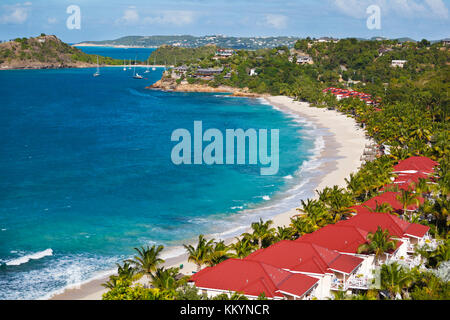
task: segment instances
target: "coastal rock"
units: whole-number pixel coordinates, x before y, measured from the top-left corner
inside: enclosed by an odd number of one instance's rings
[[[185,92],[192,92],[215,93],[231,93],[232,96],[239,97],[247,97],[254,98],[267,96],[261,94],[249,92],[248,88],[239,89],[231,87],[226,86],[212,87],[205,84],[177,84],[175,80],[170,78],[164,78],[145,88],[147,89],[154,89],[166,91]]]

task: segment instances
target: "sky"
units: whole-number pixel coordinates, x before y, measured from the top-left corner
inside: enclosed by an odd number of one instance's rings
[[[339,38],[352,37],[370,38],[376,36],[382,36],[390,38],[409,37],[418,40],[424,39],[436,40],[450,37],[450,20],[449,16],[450,0],[261,0],[104,0],[0,0],[0,40],[34,36],[44,33],[56,35],[66,42],[73,43],[88,40],[109,40],[129,35],[193,35],[198,36],[218,34],[230,36],[278,36],[315,37],[330,36]],[[81,15],[74,17],[75,11],[68,11],[69,6],[77,6]]]

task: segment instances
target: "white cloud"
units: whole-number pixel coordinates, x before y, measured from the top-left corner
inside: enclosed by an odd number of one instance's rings
[[[366,10],[370,5],[378,5],[381,9],[384,15],[387,15],[393,13],[396,15],[403,16],[409,18],[419,17],[440,18],[448,19],[448,9],[442,0],[332,0],[334,5],[338,11],[356,19],[363,19],[367,17]]]
[[[448,19],[449,15],[449,11],[448,9],[442,0],[425,0],[425,1],[431,9],[434,14],[442,18],[447,19]]]
[[[276,29],[283,29],[287,27],[288,17],[280,14],[266,14],[265,17],[265,24],[270,26]]]
[[[57,19],[53,17],[49,17],[47,20],[47,23],[50,24],[54,24],[58,22],[58,21]]]
[[[366,8],[370,5],[369,1],[365,0],[334,0],[334,4],[340,12],[357,19],[366,17]]]
[[[170,25],[181,26],[189,24],[194,21],[194,12],[190,11],[182,10],[170,10],[162,11],[153,15],[154,16],[140,17],[137,9],[133,6],[125,10],[122,17],[116,20],[116,24],[137,25],[155,24],[164,25]]]
[[[31,2],[26,2],[22,4],[18,3],[13,5],[6,5],[2,6],[3,9],[6,13],[0,16],[0,24],[23,24],[28,19],[31,8],[30,8],[32,4]]]
[[[125,10],[122,17],[116,20],[116,24],[120,24],[131,25],[138,24],[140,20],[139,14],[134,6],[131,6]]]
[[[169,11],[164,11],[157,15],[152,17],[146,17],[143,21],[144,23],[149,24],[175,25],[179,26],[191,24],[194,20],[194,14],[192,11],[180,10],[171,10]]]

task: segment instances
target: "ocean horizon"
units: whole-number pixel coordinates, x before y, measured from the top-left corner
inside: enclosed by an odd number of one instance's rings
[[[161,77],[162,68],[145,75],[146,80],[133,80],[131,71],[118,68],[102,68],[100,77],[92,78],[93,69],[17,70],[0,72],[0,91],[3,97],[1,127],[2,146],[0,152],[2,167],[0,206],[0,299],[45,299],[66,288],[109,273],[119,261],[132,256],[134,247],[157,244],[165,245],[164,259],[183,254],[182,244],[191,241],[201,233],[220,238],[231,238],[244,232],[250,224],[260,218],[267,219],[299,205],[301,200],[314,195],[313,179],[321,174],[318,169],[323,160],[320,156],[326,131],[293,114],[280,111],[262,99],[232,97],[224,94],[163,92],[143,89]],[[171,132],[178,128],[191,128],[195,120],[201,120],[205,128],[232,129],[280,129],[280,167],[277,176],[260,176],[260,166],[249,165],[175,166],[170,160],[171,148],[176,144],[170,141]]]

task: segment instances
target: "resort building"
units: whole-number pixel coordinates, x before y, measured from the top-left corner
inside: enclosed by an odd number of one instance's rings
[[[293,273],[271,265],[256,261],[233,259],[229,259],[213,267],[206,268],[195,274],[190,278],[189,282],[195,285],[202,293],[206,293],[210,298],[222,294],[229,294],[236,292],[243,294],[248,298],[254,300],[263,293],[267,298],[275,300],[296,300],[309,299],[316,288],[318,284],[319,280],[316,278],[297,273]]]
[[[333,87],[329,87],[321,92],[326,93],[330,93],[336,96],[337,100],[341,100],[347,98],[353,97],[358,98],[362,101],[363,101],[368,105],[375,105],[379,103],[375,100],[370,96],[372,95],[361,92],[338,88]]]
[[[204,80],[210,80],[214,79],[214,76],[222,73],[224,69],[223,67],[219,68],[199,68],[197,69],[195,75],[194,73],[194,77],[203,79]]]
[[[358,207],[365,207],[374,210],[376,209],[377,205],[380,206],[383,204],[387,204],[391,206],[394,212],[399,214],[403,214],[403,205],[400,201],[398,196],[402,195],[398,192],[385,192],[363,203]],[[417,210],[419,206],[415,204],[407,205],[406,211],[413,212]],[[420,204],[424,204],[424,198],[420,197],[416,197]],[[365,213],[357,208],[357,213]]]
[[[229,49],[218,49],[215,54],[215,58],[226,58],[230,57],[235,54],[235,50]]]
[[[393,67],[398,67],[403,68],[404,66],[407,62],[407,60],[392,60],[391,65]]]
[[[363,259],[353,256],[341,254],[335,250],[328,249],[306,241],[289,241],[281,241],[265,249],[258,250],[244,259],[247,261],[256,261],[275,266],[279,268],[293,273],[306,275],[315,278],[319,280],[318,285],[313,294],[317,299],[325,299],[332,296],[331,290],[347,290],[348,280],[354,276],[363,263]]]
[[[250,68],[249,75],[250,76],[256,76],[257,74],[256,69],[252,68],[251,70]]]
[[[312,64],[314,63],[312,58],[309,56],[297,56],[296,61],[297,64],[302,64],[300,65],[308,64]]]
[[[343,287],[347,290],[365,290],[369,288],[373,275],[372,271],[374,268],[374,255],[358,254],[358,250],[359,246],[367,242],[366,236],[367,238],[368,231],[364,230],[352,225],[343,225],[339,224],[329,225],[324,227],[310,234],[304,235],[296,241],[313,243],[325,248],[337,251],[342,254],[354,256],[363,260],[359,268],[348,278]]]
[[[183,74],[186,74],[187,70],[188,72],[188,67],[184,65],[182,66],[180,66],[173,69],[173,71]]]
[[[393,214],[373,212],[380,205],[387,202],[395,212],[403,213],[403,206],[398,198],[399,192],[385,192],[359,205],[350,208],[356,214],[350,218],[328,225],[312,233],[304,235],[295,241],[284,240],[274,244],[267,248],[255,251],[244,259],[230,259],[213,267],[207,268],[193,275],[189,281],[210,297],[224,293],[239,292],[251,299],[256,299],[262,293],[270,299],[326,299],[332,297],[334,292],[343,291],[347,293],[369,289],[374,282],[376,272],[382,263],[398,262],[410,268],[418,266],[423,262],[420,255],[415,255],[415,248],[425,246],[428,251],[435,250],[440,243],[429,236],[429,226],[408,222]],[[425,157],[411,157],[398,163],[393,169],[398,175],[392,182],[396,185],[410,185],[422,178],[428,178],[439,163]],[[379,229],[387,230],[396,244],[395,248],[378,257],[369,253],[359,253],[360,246],[367,243],[369,233],[374,233]],[[407,206],[407,211],[415,211],[419,207],[415,204]],[[325,91],[336,93],[343,89],[329,88]],[[424,203],[424,198],[417,197],[419,203]]]
[[[347,226],[354,226],[368,232],[375,233],[379,226],[382,230],[387,230],[394,239],[398,240],[397,244],[398,246],[396,250],[386,254],[385,261],[397,261],[406,263],[410,267],[417,266],[420,262],[420,258],[413,257],[414,250],[416,246],[422,246],[427,245],[431,248],[435,248],[437,246],[437,242],[432,240],[428,233],[430,228],[420,224],[410,223],[389,213],[371,213],[367,214],[359,214],[345,221],[338,222],[338,225]]]
[[[377,51],[379,52],[379,56],[381,56],[385,54],[386,53],[393,51],[393,49],[391,48],[381,48]]]
[[[407,159],[400,161],[394,168],[394,173],[405,174],[414,174],[419,172],[427,174],[430,174],[434,172],[434,168],[440,164],[427,157],[411,157]]]

